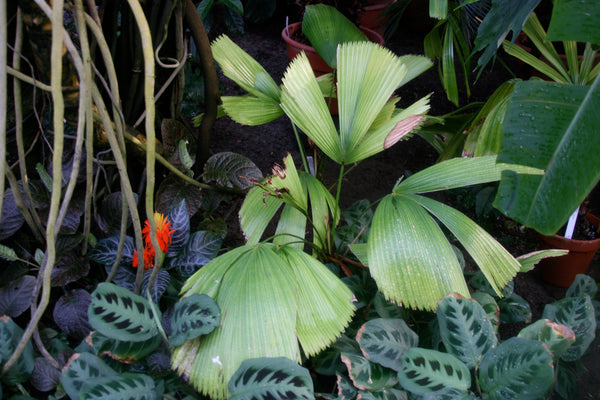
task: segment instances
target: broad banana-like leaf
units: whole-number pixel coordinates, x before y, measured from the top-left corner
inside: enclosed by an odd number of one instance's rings
[[[356,41],[369,41],[366,36],[358,27],[335,8],[324,4],[306,5],[302,23],[302,31],[316,51],[319,56],[333,69],[337,69],[337,58],[336,54],[338,45],[342,43]]]
[[[222,35],[214,41],[211,46],[213,55],[226,76],[233,80],[250,94],[242,97],[222,97],[223,107],[228,115],[237,122],[248,125],[257,125],[271,121],[284,114],[279,105],[280,88],[261,65],[226,36]]]
[[[315,259],[292,247],[261,244],[243,246],[214,259],[189,279],[182,289],[186,297],[196,293],[204,293],[214,298],[221,310],[221,325],[211,333],[203,337],[188,341],[173,350],[172,359],[173,368],[203,393],[213,398],[223,399],[228,397],[227,383],[243,361],[250,358],[271,357],[286,357],[299,362],[302,352],[308,356],[315,354],[336,339],[350,320],[354,311],[353,296],[349,289],[323,265]]]
[[[571,329],[564,325],[556,323],[547,319],[541,319],[519,331],[518,337],[540,341],[546,344],[549,350],[552,354],[555,362],[558,362],[560,358],[564,353],[576,340],[575,334]]]
[[[458,299],[452,296],[447,296],[441,302],[436,312],[437,320],[439,325],[441,338],[447,351],[457,357],[471,370],[478,366],[483,355],[497,344],[496,332],[483,307],[475,301],[464,299]]]
[[[421,122],[422,116],[428,109],[427,100],[422,100],[403,112],[392,113],[390,121],[383,121],[383,110],[390,105],[389,99],[397,87],[407,81],[406,76],[416,77],[416,72],[421,72],[431,66],[431,61],[423,57],[413,56],[405,59],[407,64],[388,50],[370,42],[354,42],[340,45],[338,49],[338,101],[340,128],[338,133],[311,69],[307,59],[301,55],[294,60],[286,72],[283,79],[282,107],[291,120],[328,156],[337,163],[342,164],[357,162],[389,147],[408,134]],[[409,65],[413,70],[408,72]]]
[[[561,358],[566,361],[574,361],[579,359],[589,347],[595,337],[596,325],[595,312],[590,297],[586,295],[574,297],[567,297],[545,306],[542,317],[567,326],[575,333],[576,341],[565,352]]]
[[[418,337],[416,333],[410,329],[403,319],[378,318],[367,321],[358,331],[356,340],[360,345],[364,356],[371,361],[397,371],[401,369],[401,358],[405,351],[418,345]]]
[[[436,394],[443,394],[449,390],[457,390],[466,392],[471,387],[471,376],[469,370],[459,359],[452,355],[429,349],[414,347],[405,352],[402,358],[402,368],[398,374],[399,381],[404,388],[417,395]]]
[[[504,125],[502,146],[497,161],[536,167],[545,171],[543,175],[522,174],[511,171],[504,171],[494,205],[503,213],[529,227],[548,235],[555,233],[566,221],[600,179],[600,166],[593,154],[600,152],[600,115],[596,112],[600,107],[600,75],[590,87],[531,81],[517,83],[511,98]]]
[[[511,399],[520,400],[533,400],[541,398],[552,388],[554,376],[554,370],[552,362],[552,357],[546,346],[540,341],[514,337],[505,341],[485,354],[479,369],[479,382],[483,391],[487,393],[491,400]]]
[[[230,400],[267,400],[281,398],[289,398],[310,400],[314,399],[313,383],[309,371],[291,360],[283,357],[268,357],[245,360],[232,377],[228,385],[231,395]]]
[[[591,2],[584,0],[558,0],[553,3],[552,17],[548,31],[548,40],[570,40],[600,44],[600,26],[597,21],[600,21],[600,8],[597,1]]]

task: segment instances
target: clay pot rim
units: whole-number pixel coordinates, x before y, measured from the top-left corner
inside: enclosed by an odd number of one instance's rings
[[[568,239],[561,235],[556,234],[552,235],[546,235],[538,233],[540,237],[547,239],[551,241],[564,243],[566,242],[571,243],[575,246],[581,246],[592,247],[596,246],[600,247],[600,238],[589,240]],[[590,213],[586,214],[586,216],[594,225],[598,226],[598,223],[600,223],[600,218]]]
[[[296,22],[286,25],[282,30],[281,35],[283,39],[286,43],[306,51],[314,51],[314,47],[293,40],[288,33],[289,30],[291,34],[297,30],[300,29],[302,22]],[[365,33],[367,32],[377,38],[377,40],[371,40],[369,37],[369,40],[379,45],[383,45],[385,39],[379,33],[372,29],[360,26],[359,29]]]

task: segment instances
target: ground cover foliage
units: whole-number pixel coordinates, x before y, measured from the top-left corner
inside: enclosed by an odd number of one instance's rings
[[[527,163],[514,148],[494,145],[474,157],[450,157],[446,147],[470,148],[436,127],[451,116],[429,117],[431,96],[427,93],[399,106],[404,86],[434,65],[422,55],[399,55],[367,41],[335,45],[335,73],[316,78],[303,54],[288,64],[282,77],[275,77],[225,34],[210,43],[199,17],[239,29],[242,13],[267,18],[274,10],[272,2],[140,2],[129,0],[115,6],[26,0],[0,6],[0,23],[6,28],[0,106],[3,118],[0,151],[0,252],[3,282],[0,288],[0,396],[7,398],[142,399],[211,397],[215,399],[298,398],[501,399],[576,398],[578,370],[594,339],[597,325],[597,285],[591,277],[579,275],[562,300],[546,305],[540,319],[531,323],[531,307],[514,289],[514,276],[531,270],[541,258],[564,254],[558,251],[511,254],[479,224],[435,194],[498,186],[501,198],[493,204],[502,211],[515,210],[518,222],[536,224],[538,219],[520,219],[527,192],[552,181],[540,163]],[[430,141],[441,154],[441,161],[409,176],[401,176],[379,199],[347,203],[344,194],[357,191],[345,184],[347,172],[416,134]],[[295,148],[266,174],[248,157],[229,151],[209,153],[209,134],[215,118],[223,116],[254,127],[284,119],[294,128]],[[575,90],[582,114],[597,101],[597,77]],[[591,121],[570,115],[564,121],[567,141],[575,141]],[[218,97],[216,67],[240,87],[239,95]],[[335,27],[342,14],[321,4],[306,7]],[[244,237],[244,243],[226,244],[232,211]],[[196,117],[183,114],[194,99],[187,86],[204,93]],[[510,338],[500,337],[500,326],[519,322],[527,325]],[[494,192],[486,193],[476,215],[490,211]],[[528,84],[515,84],[516,101],[527,101]],[[598,178],[591,172],[573,177],[585,187]],[[336,93],[338,115],[332,115],[327,99]],[[514,132],[520,120],[508,110],[508,124]],[[201,70],[204,82],[185,82]],[[555,26],[554,35],[565,34],[565,27]],[[505,208],[510,192],[518,199]],[[326,33],[313,40],[329,41]],[[581,200],[578,192],[567,204]]]

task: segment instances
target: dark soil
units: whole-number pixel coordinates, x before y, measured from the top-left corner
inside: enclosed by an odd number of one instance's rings
[[[365,198],[374,201],[390,193],[396,181],[404,175],[416,172],[436,162],[437,154],[429,144],[416,135],[409,140],[398,143],[390,149],[364,161],[347,176],[342,195],[342,207],[347,207],[357,200]],[[273,165],[282,163],[283,158],[290,152],[296,161],[300,159],[298,148],[289,120],[281,118],[267,124],[254,127],[242,126],[226,118],[220,118],[215,125],[211,152],[232,151],[248,156],[265,174],[269,174]],[[257,60],[271,75],[279,83],[289,62],[281,35],[281,31],[285,25],[285,15],[280,15],[268,23],[247,27],[244,36],[229,36],[241,47]],[[411,103],[432,92],[430,115],[442,115],[456,108],[447,100],[440,83],[437,68],[434,67],[400,89],[401,102],[400,107]],[[543,311],[544,305],[564,297],[566,290],[544,283],[535,269],[515,277],[515,291],[530,303],[532,310],[532,321],[539,319]],[[538,237],[536,233],[522,228],[508,219],[498,216],[492,222],[488,229],[515,257],[537,249]],[[423,54],[423,39],[428,21],[407,20],[385,45],[399,55],[408,54]],[[600,341],[596,339],[584,359],[579,385],[578,399],[600,399]],[[503,82],[514,76],[497,62],[485,70],[471,89],[470,101],[484,101]],[[242,90],[230,81],[223,77],[222,95],[242,95]],[[600,258],[597,254],[587,273],[600,282]],[[525,324],[502,327],[501,335],[507,337],[515,335]],[[326,179],[332,179],[338,172],[333,165],[325,164],[332,174],[325,173]],[[600,209],[599,197],[598,193],[592,200],[591,209]],[[238,231],[227,241],[239,243],[242,239]],[[515,70],[519,69],[507,57],[503,60]],[[460,105],[468,104],[464,95]]]

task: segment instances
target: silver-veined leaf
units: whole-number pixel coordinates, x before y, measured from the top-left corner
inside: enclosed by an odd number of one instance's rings
[[[302,399],[309,400],[314,399],[313,383],[309,371],[288,358],[282,357],[258,358],[245,360],[231,378],[228,385],[232,400],[257,400],[288,399]]]
[[[111,338],[123,341],[139,342],[148,340],[159,334],[154,322],[149,303],[146,299],[114,284],[104,282],[99,284],[92,294],[92,300],[88,312],[91,325],[99,332]]]
[[[186,341],[210,333],[219,325],[221,315],[218,306],[213,299],[208,296],[201,294],[193,294],[178,301],[175,305],[174,311],[171,320],[172,333],[169,340],[171,346],[180,346]]]
[[[452,355],[433,350],[415,347],[410,349],[403,354],[402,361],[403,367],[398,373],[398,377],[401,384],[405,389],[410,391],[415,394],[422,395],[429,393],[444,393],[446,390],[457,389],[461,391],[467,391],[471,385],[471,376],[469,370],[459,359]]]
[[[115,260],[117,252],[119,240],[119,236],[110,236],[112,237],[105,238],[98,241],[95,247],[90,250],[87,255],[88,258],[93,261],[106,266],[112,266]],[[133,251],[135,247],[134,241],[132,237],[127,236],[125,240],[121,261],[121,265],[132,265],[133,255],[134,255]]]
[[[158,304],[160,297],[164,294],[168,287],[171,281],[171,277],[168,271],[161,269],[157,273],[154,285],[151,291],[151,298],[154,303]],[[141,289],[141,293],[147,293],[149,283],[153,270],[148,270],[144,272]]]
[[[168,248],[168,252],[164,255],[168,258],[178,254],[183,247],[187,244],[190,234],[190,216],[185,198],[172,208],[167,215],[168,221],[171,222],[170,228],[175,231],[171,235],[171,242]]]
[[[482,306],[475,301],[447,296],[441,302],[436,312],[441,338],[447,351],[461,360],[470,370],[479,365],[481,358],[486,352],[497,344],[497,339],[495,330]]]
[[[517,337],[513,337],[501,343],[486,354],[482,360],[479,370],[479,380],[481,387],[489,396],[490,400],[504,400],[508,399],[531,400],[542,398],[552,387],[554,376],[554,371],[551,354],[542,342]]]
[[[356,340],[360,344],[361,350],[366,358],[371,361],[397,371],[401,369],[401,357],[409,348],[418,346],[418,337],[416,333],[410,329],[403,319],[389,319],[377,318],[366,322],[358,331]]]
[[[544,309],[542,317],[567,326],[575,333],[576,339],[575,343],[563,354],[562,359],[566,361],[574,361],[579,359],[585,352],[595,338],[596,325],[595,312],[590,297],[586,295],[574,297],[568,297],[546,305]]]

